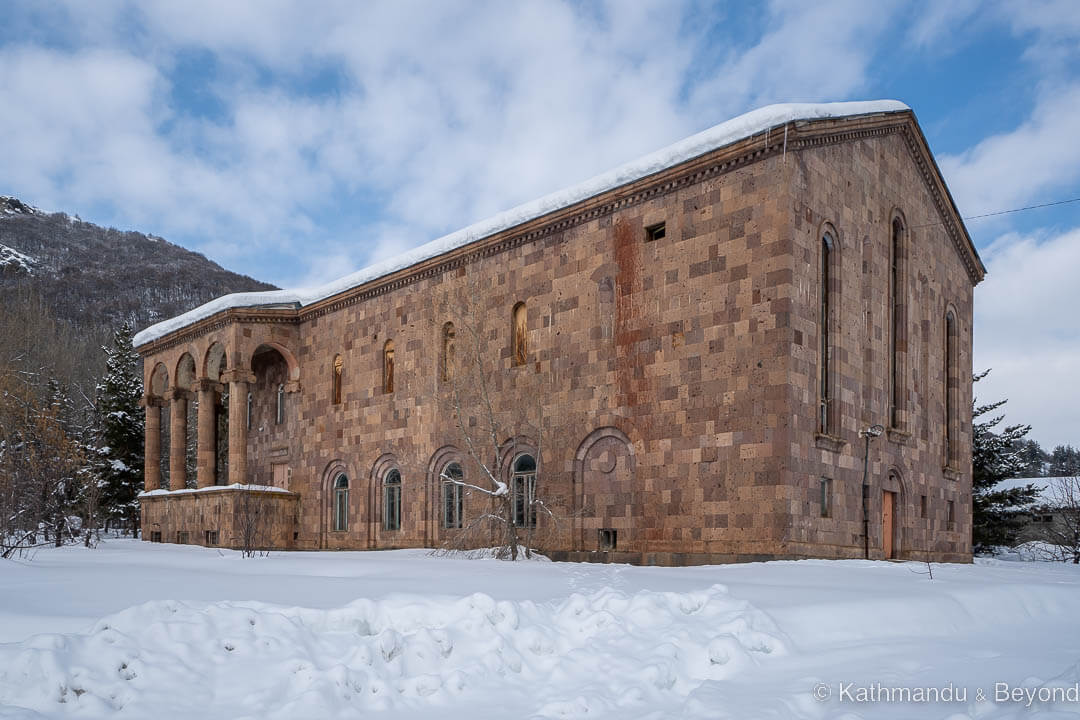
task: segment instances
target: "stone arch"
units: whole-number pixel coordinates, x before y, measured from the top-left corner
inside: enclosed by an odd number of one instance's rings
[[[169,382],[169,373],[164,363],[158,362],[154,367],[151,373],[149,386],[147,394],[156,397],[161,398],[170,387]]]
[[[214,341],[208,348],[204,356],[202,367],[202,376],[214,382],[221,382],[221,376],[227,369],[227,351],[224,345],[220,342]]]
[[[289,418],[296,415],[295,402],[287,401],[285,391],[289,373],[288,358],[281,353],[277,346],[269,344],[259,344],[252,353],[250,367],[255,381],[248,386],[253,402],[253,420],[251,426],[256,432],[269,431],[286,425]]]
[[[372,541],[382,533],[383,523],[384,503],[383,482],[387,474],[394,470],[401,472],[401,464],[395,453],[384,453],[373,463],[369,478],[369,491],[368,498],[370,513],[370,527],[377,528]],[[402,495],[405,495],[406,479],[402,474]],[[405,502],[402,506],[402,514],[405,514]]]
[[[426,473],[427,487],[428,492],[425,506],[430,509],[427,535],[428,539],[436,539],[442,536],[445,532],[443,524],[443,487],[441,474],[445,468],[456,462],[464,471],[466,467],[465,456],[455,445],[445,445],[434,452],[429,460]]]
[[[840,434],[840,393],[842,357],[837,357],[841,352],[842,343],[838,342],[843,326],[841,314],[842,302],[842,248],[843,242],[841,236],[832,222],[826,220],[820,224],[815,244],[817,257],[817,304],[818,334],[816,394],[818,403],[817,420],[818,433],[835,437]]]
[[[190,352],[184,352],[177,361],[174,377],[174,384],[175,388],[189,391],[194,389],[196,378],[196,364],[194,359]]]
[[[321,526],[323,548],[327,545],[326,537],[328,532],[334,532],[335,494],[335,482],[339,476],[344,475],[349,480],[348,511],[348,521],[347,532],[354,534],[363,521],[360,514],[355,510],[362,504],[363,496],[358,483],[359,479],[352,469],[344,460],[338,458],[329,462],[324,469],[321,479],[320,486],[321,495],[323,499],[320,515],[322,519]]]
[[[631,438],[616,427],[608,426],[596,429],[584,438],[575,453],[573,478],[576,517],[580,518],[575,540],[579,550],[599,550],[600,531],[615,532],[616,548],[620,550],[635,549],[639,542],[637,529],[646,514],[640,493],[633,482],[636,470],[637,456]]]
[[[531,437],[524,435],[517,435],[507,439],[499,448],[500,465],[499,470],[499,478],[505,481],[511,475],[514,460],[522,454],[530,454],[537,459],[538,466],[543,462],[539,455],[537,442]]]
[[[293,353],[284,345],[278,342],[271,340],[261,340],[252,352],[248,361],[249,369],[255,370],[254,366],[255,358],[265,347],[276,351],[282,357],[286,364],[288,381],[295,381],[299,380],[299,365]]]

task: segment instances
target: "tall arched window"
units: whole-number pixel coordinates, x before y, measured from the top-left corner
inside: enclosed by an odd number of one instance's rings
[[[401,503],[401,475],[397,469],[392,469],[384,476],[384,530],[400,530],[402,510]]]
[[[394,390],[395,375],[394,356],[394,344],[392,340],[387,340],[384,346],[383,357],[383,393],[392,393]]]
[[[513,307],[512,318],[512,351],[513,365],[518,366],[526,364],[528,360],[527,336],[528,332],[527,321],[527,309],[524,302],[519,302]]]
[[[285,388],[284,384],[279,384],[277,387],[276,404],[276,411],[275,422],[279,425],[284,422],[285,414]]]
[[[246,426],[250,431],[253,421],[253,394],[249,392],[246,399]]]
[[[463,488],[460,483],[464,481],[464,474],[460,464],[454,462],[446,466],[442,473],[443,528],[461,528],[463,515]]]
[[[535,527],[536,523],[535,493],[536,475],[536,463],[534,457],[528,454],[523,454],[514,460],[511,486],[513,506],[514,524],[523,527]]]
[[[452,381],[454,377],[455,353],[455,328],[452,322],[448,322],[443,326],[442,343],[442,350],[440,356],[440,379],[445,382]]]
[[[336,477],[334,482],[333,499],[333,525],[334,531],[346,531],[348,528],[348,479],[346,475],[341,474]]]
[[[834,266],[836,254],[835,239],[831,231],[825,231],[822,235],[820,246],[819,321],[820,330],[819,357],[819,432],[827,435],[833,433],[833,394],[832,379],[833,345],[832,331],[833,321],[833,287],[835,271]]]
[[[343,360],[341,355],[336,355],[334,359],[332,371],[332,404],[341,404],[342,400],[342,386]]]
[[[956,318],[953,309],[946,311],[945,324],[944,365],[943,399],[944,403],[944,428],[943,433],[944,459],[946,467],[955,467],[957,444],[957,397],[959,386],[959,381],[957,361],[958,331]]]
[[[905,231],[902,220],[898,217],[893,219],[892,228],[890,259],[890,328],[889,353],[890,397],[889,420],[890,427],[901,428],[903,424],[904,400],[904,366],[903,359],[906,348],[906,320],[904,244]]]

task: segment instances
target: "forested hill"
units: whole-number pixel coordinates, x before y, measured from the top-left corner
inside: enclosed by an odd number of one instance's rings
[[[183,312],[223,294],[242,291],[276,289],[271,285],[226,270],[202,255],[144,233],[106,228],[60,213],[45,213],[15,198],[0,195],[0,295],[5,302],[14,294],[36,294],[47,307],[53,318],[87,335],[96,335],[99,328],[113,328],[126,319],[137,329]]]

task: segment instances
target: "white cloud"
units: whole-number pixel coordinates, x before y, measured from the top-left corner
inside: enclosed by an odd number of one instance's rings
[[[962,154],[941,156],[938,161],[963,214],[978,214],[1014,208],[1034,199],[1057,200],[1047,194],[1080,180],[1080,144],[1073,140],[1080,112],[1080,83],[1061,87],[1047,88],[1027,119],[1013,131],[986,138]]]
[[[689,12],[716,12],[663,2],[610,3],[586,6],[552,0],[517,3],[328,3],[254,2],[68,3],[63,21],[83,30],[83,43],[113,50],[3,49],[1,91],[26,113],[0,120],[6,136],[30,139],[25,153],[2,170],[1,181],[33,202],[76,211],[93,204],[116,207],[114,221],[185,241],[234,268],[265,267],[264,257],[328,256],[361,264],[394,248],[407,247],[589,176],[722,120],[756,103],[802,96],[810,86],[816,98],[842,99],[863,85],[875,34],[884,30],[886,12],[847,0],[816,4],[812,13],[799,3],[776,3],[769,9],[770,30],[698,89],[686,85],[720,38],[703,34],[709,22],[687,22]],[[201,89],[215,94],[224,113],[208,116],[171,103],[179,59],[191,51],[210,54],[213,71]],[[379,204],[371,227],[338,227],[343,197]],[[286,261],[272,281],[289,284],[322,271]],[[333,92],[314,92],[303,83],[323,71],[341,79]],[[827,52],[816,38],[831,37]],[[55,97],[72,100],[57,108]]]
[[[1080,262],[1080,228],[1057,235],[1004,236],[982,253],[989,271],[985,281],[975,289],[974,370],[993,368],[989,376],[977,384],[975,390],[982,403],[1008,397],[1006,422],[1033,424],[1032,436],[1046,446],[1080,443],[1080,383],[1075,376],[1080,368],[1080,329],[1076,321],[1076,308],[1080,307],[1080,284],[1075,281]]]

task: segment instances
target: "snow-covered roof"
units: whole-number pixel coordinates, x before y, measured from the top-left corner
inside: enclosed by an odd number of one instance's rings
[[[1075,482],[1072,478],[1064,477],[1030,477],[1026,478],[1011,478],[1003,480],[994,487],[995,491],[1009,490],[1034,485],[1038,491],[1033,502],[1024,507],[1031,508],[1059,504],[1062,498],[1058,489],[1069,483]]]
[[[148,491],[143,491],[138,494],[138,498],[162,496],[173,496],[184,494],[200,493],[222,491],[253,491],[292,494],[287,490],[274,486],[233,483],[235,484],[220,486],[216,485],[198,488],[188,488],[177,490],[160,489]]]
[[[906,104],[893,100],[879,100],[814,104],[774,104],[751,111],[578,184],[508,210],[389,259],[315,288],[239,293],[222,296],[183,314],[152,325],[134,336],[134,346],[141,346],[227,309],[273,306],[307,306],[437,256],[674,166],[740,140],[793,121],[906,111],[910,109]]]

